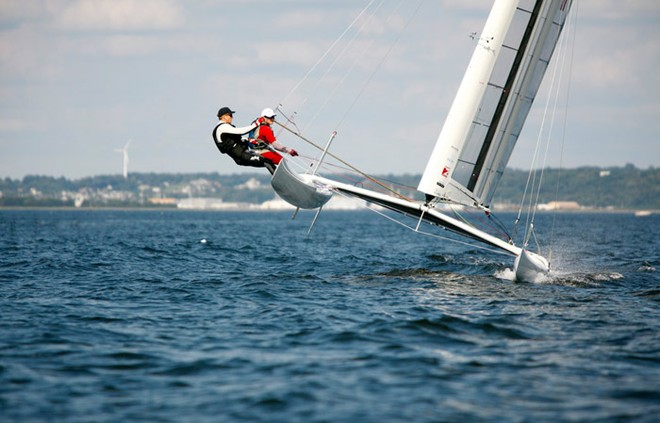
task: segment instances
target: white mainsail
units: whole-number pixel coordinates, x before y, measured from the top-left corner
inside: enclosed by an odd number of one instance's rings
[[[430,196],[466,205],[488,207],[517,140],[540,85],[568,14],[572,0],[496,0],[464,77],[418,186],[419,190]]]

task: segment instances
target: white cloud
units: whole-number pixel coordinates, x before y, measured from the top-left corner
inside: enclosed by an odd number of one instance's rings
[[[649,17],[653,15],[660,16],[660,3],[656,0],[582,0],[578,1],[574,0],[573,5],[573,10],[579,10],[581,18],[601,20],[605,19],[618,21],[618,20],[634,18],[638,19],[642,16]]]
[[[26,122],[22,120],[18,119],[0,119],[0,132],[18,132],[26,128],[27,126]]]
[[[575,81],[582,87],[603,92],[621,91],[628,95],[632,93],[643,97],[650,96],[657,97],[658,90],[648,89],[660,85],[660,75],[657,71],[657,60],[660,55],[660,46],[657,42],[660,32],[655,25],[632,24],[621,21],[607,24],[582,25],[578,22],[574,68]]]
[[[114,36],[106,37],[98,43],[94,43],[93,49],[96,51],[105,52],[113,56],[142,56],[159,51],[163,46],[163,42],[159,37],[147,36],[118,35]]]
[[[45,10],[43,2],[39,1],[10,0],[9,0],[3,0],[0,4],[0,22],[6,22],[21,21],[33,19],[43,16]]]
[[[144,170],[183,171],[210,169],[226,172],[244,171],[215,152],[209,134],[217,108],[226,105],[238,110],[237,125],[248,124],[263,107],[274,107],[282,100],[288,112],[296,111],[301,130],[322,145],[335,125],[342,120],[333,150],[343,158],[377,172],[421,172],[451,103],[475,45],[468,34],[481,30],[491,2],[480,0],[441,0],[425,2],[366,89],[361,89],[413,10],[395,9],[400,16],[384,36],[372,35],[381,30],[387,10],[378,13],[379,24],[360,36],[342,61],[316,86],[335,56],[330,55],[294,93],[289,94],[365,5],[348,2],[242,0],[234,3],[227,0],[0,0],[0,158],[14,167],[0,166],[1,176],[41,172],[86,175],[106,168],[114,172],[116,161],[107,162],[106,152],[122,145],[128,137],[141,140],[131,159]],[[656,72],[660,55],[658,18],[660,2],[647,0],[578,0],[579,12],[568,120],[567,147],[590,149],[589,163],[622,164],[626,161],[640,165],[657,164],[660,73]],[[49,158],[56,148],[85,158],[81,161],[60,163]],[[607,154],[624,139],[629,156]],[[282,142],[308,151],[300,141],[283,133]],[[531,135],[540,118],[533,110],[526,128]],[[357,57],[355,67],[333,96],[334,90]],[[588,159],[571,152],[573,166]],[[375,160],[371,146],[378,142],[379,159]],[[528,166],[514,158],[513,166]],[[38,151],[39,157],[21,161]],[[94,148],[104,153],[93,157]],[[545,104],[540,97],[535,107]]]
[[[443,10],[467,10],[474,11],[483,12],[487,13],[490,7],[490,2],[486,2],[482,0],[443,0]]]
[[[57,18],[58,26],[66,29],[85,30],[153,30],[172,29],[180,27],[184,22],[183,13],[179,6],[172,1],[166,0],[78,0],[65,7]]]
[[[261,65],[271,65],[281,63],[302,65],[305,66],[310,66],[321,56],[321,52],[317,43],[306,41],[285,41],[281,42],[267,42],[261,43],[256,46],[256,54],[249,58],[249,63],[258,63]]]
[[[280,15],[273,21],[274,27],[280,30],[295,28],[300,30],[305,29],[314,29],[326,22],[328,18],[327,13],[320,11],[311,11],[297,10],[295,11],[285,12]]]

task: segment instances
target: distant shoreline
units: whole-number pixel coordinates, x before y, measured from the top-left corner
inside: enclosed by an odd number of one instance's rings
[[[0,206],[0,211],[37,211],[41,210],[46,211],[78,211],[82,212],[87,211],[128,211],[161,212],[165,211],[172,212],[215,212],[219,213],[234,212],[257,212],[280,213],[285,212],[290,213],[293,209],[242,208],[228,209],[212,209],[214,208],[200,209],[169,207],[132,207],[128,206],[120,207],[82,207],[78,208],[74,207],[58,206]],[[565,210],[561,209],[553,210],[538,210],[537,214],[548,214],[554,212],[564,214],[586,214],[590,213],[597,214],[631,214],[644,213],[650,215],[660,214],[660,210],[654,209],[604,209],[585,208]],[[365,209],[324,209],[324,212],[342,212],[369,211]],[[505,209],[493,210],[494,213],[517,213],[516,209]],[[314,210],[301,210],[314,212]]]

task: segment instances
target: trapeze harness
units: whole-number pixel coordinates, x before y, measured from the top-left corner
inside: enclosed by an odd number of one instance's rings
[[[219,137],[217,133],[220,126],[225,125],[229,125],[233,128],[236,128],[232,125],[225,122],[220,122],[214,129],[212,133],[213,138],[218,149],[221,153],[229,155],[238,165],[256,167],[265,167],[265,160],[261,156],[252,154],[247,151],[247,146],[241,138],[242,134],[226,132],[221,131]]]

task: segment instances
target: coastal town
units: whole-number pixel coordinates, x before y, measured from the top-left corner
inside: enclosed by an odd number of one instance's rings
[[[72,180],[47,176],[27,176],[19,180],[7,178],[0,179],[0,208],[21,207],[65,207],[82,209],[107,207],[164,208],[191,210],[285,210],[293,208],[273,192],[268,175],[256,173],[223,175],[215,173],[179,174],[132,173],[127,175],[104,175]],[[560,188],[553,186],[539,192],[539,210],[586,211],[607,211],[626,210],[642,212],[660,210],[660,168],[639,169],[629,165],[624,167],[603,169],[595,168],[582,168],[562,171]],[[510,169],[505,173],[493,205],[493,210],[514,210],[519,205],[513,199],[519,198],[529,172]],[[390,181],[392,188],[411,198],[421,199],[421,194],[415,190],[419,175],[386,175],[384,179]],[[327,204],[326,209],[359,209],[363,207],[362,202],[337,195]],[[546,169],[546,180],[553,180],[560,170]]]

